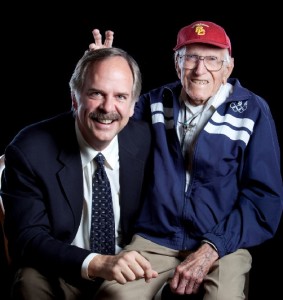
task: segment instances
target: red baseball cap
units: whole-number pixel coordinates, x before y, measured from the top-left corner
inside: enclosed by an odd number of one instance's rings
[[[178,33],[177,40],[177,44],[173,50],[175,51],[185,45],[196,43],[203,43],[213,45],[221,48],[228,49],[231,56],[231,44],[230,40],[225,31],[222,27],[212,22],[204,21],[196,21],[190,25],[183,27]]]

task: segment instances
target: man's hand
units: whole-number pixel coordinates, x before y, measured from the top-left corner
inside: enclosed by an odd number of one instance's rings
[[[89,265],[88,272],[90,277],[99,277],[103,278],[107,280],[116,280],[119,284],[124,284],[129,281],[133,281],[139,279],[144,278],[146,282],[149,282],[152,278],[156,278],[159,274],[153,270],[148,260],[141,255],[135,251],[123,251],[116,255],[98,255],[93,258]]]
[[[219,257],[217,251],[213,247],[206,243],[204,243],[198,250],[188,255],[184,261],[179,265],[177,266],[173,277],[170,283],[171,291],[178,294],[194,294],[198,292],[200,286],[210,269],[213,264]]]
[[[103,45],[102,42],[102,35],[101,35],[99,30],[98,29],[94,29],[92,32],[94,39],[94,43],[91,43],[89,46],[89,50],[94,50],[102,48],[108,48],[112,47],[113,40],[114,38],[114,32],[109,30],[105,32],[105,41]]]

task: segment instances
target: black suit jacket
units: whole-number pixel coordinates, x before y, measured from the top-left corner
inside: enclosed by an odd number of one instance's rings
[[[2,179],[2,196],[5,209],[5,231],[7,235],[12,258],[17,267],[21,265],[35,267],[45,272],[72,279],[80,278],[82,262],[91,251],[70,245],[75,236],[80,223],[83,203],[83,178],[80,154],[75,132],[75,121],[71,112],[69,112],[24,128],[7,147],[5,153],[5,167]],[[144,173],[149,162],[150,144],[150,131],[147,124],[130,120],[126,127],[118,134],[120,165],[120,189],[121,227],[125,244],[128,243],[133,235],[134,225],[141,203],[144,180]]]

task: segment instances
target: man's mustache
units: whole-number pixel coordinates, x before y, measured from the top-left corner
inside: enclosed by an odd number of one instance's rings
[[[121,118],[120,114],[119,114],[116,112],[107,113],[105,114],[106,113],[95,112],[91,112],[89,115],[90,118],[94,120],[110,120],[114,121],[116,120],[120,120]]]

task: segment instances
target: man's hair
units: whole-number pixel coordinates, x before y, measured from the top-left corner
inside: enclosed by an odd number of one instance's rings
[[[110,48],[103,48],[95,50],[86,51],[77,64],[69,82],[69,85],[72,95],[80,94],[83,88],[87,73],[90,67],[95,63],[99,61],[102,61],[111,57],[120,56],[126,60],[132,72],[133,78],[133,82],[132,97],[134,101],[138,101],[141,92],[142,84],[142,78],[139,66],[138,65],[134,58],[125,51],[119,48],[112,47]]]

